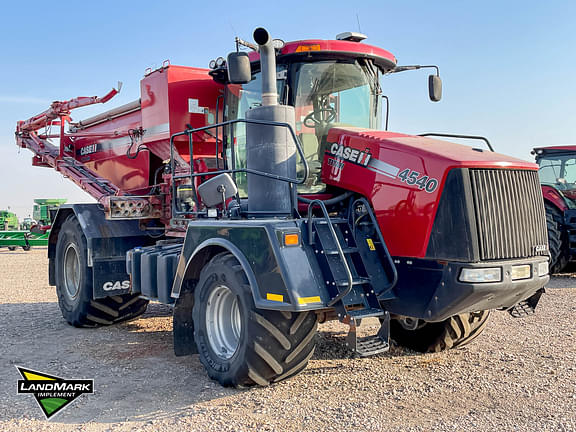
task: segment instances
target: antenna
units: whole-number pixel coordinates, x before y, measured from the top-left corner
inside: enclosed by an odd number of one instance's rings
[[[357,12],[356,14],[358,29],[359,33],[363,33],[362,32],[360,24],[359,15]]]

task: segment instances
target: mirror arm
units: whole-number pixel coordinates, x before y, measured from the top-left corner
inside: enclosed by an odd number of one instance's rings
[[[436,65],[409,65],[405,66],[398,66],[394,69],[389,72],[391,73],[395,73],[407,71],[412,70],[417,70],[427,68],[432,68],[436,70],[436,75],[439,76],[439,67]]]

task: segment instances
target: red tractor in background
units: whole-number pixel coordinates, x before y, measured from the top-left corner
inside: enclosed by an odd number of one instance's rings
[[[554,273],[562,271],[573,257],[576,256],[576,146],[563,146],[541,147],[533,149],[533,153],[539,166],[539,176],[542,188],[546,214],[550,254],[551,258],[550,271]]]
[[[305,40],[283,43],[260,27],[254,31],[255,44],[236,39],[236,52],[212,61],[209,69],[167,65],[147,73],[141,82],[141,99],[84,120],[73,122],[69,115],[74,108],[108,101],[117,93],[53,103],[49,110],[17,124],[17,144],[34,152],[33,165],[53,167],[99,200],[97,204],[62,205],[53,224],[48,247],[50,285],[55,284],[63,317],[73,326],[109,325],[139,316],[151,300],[173,305],[174,350],[178,356],[197,352],[210,377],[227,386],[269,385],[303,371],[315,350],[317,322],[336,319],[349,326],[348,345],[363,357],[388,350],[390,337],[403,346],[423,352],[438,351],[466,344],[483,332],[491,309],[505,310],[516,318],[533,312],[549,278],[546,225],[536,165],[493,152],[429,138],[379,130],[383,96],[380,80],[389,74],[430,67],[437,72],[429,77],[430,100],[440,101],[441,83],[437,66],[401,66],[389,51],[363,43],[364,35],[343,33],[334,40]],[[378,317],[382,326],[374,336],[357,338],[356,329],[363,318]]]

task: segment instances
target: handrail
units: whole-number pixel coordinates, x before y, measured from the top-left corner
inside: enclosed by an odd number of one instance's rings
[[[471,139],[475,139],[484,141],[490,150],[490,151],[494,152],[495,151],[488,139],[482,136],[468,135],[455,134],[433,133],[426,133],[422,134],[419,134],[419,136],[430,136],[443,137],[454,138]]]
[[[386,258],[392,270],[392,281],[386,290],[392,289],[396,285],[398,278],[398,274],[396,268],[388,250],[379,226],[374,214],[369,203],[367,199],[363,197],[355,199],[352,204],[349,208],[349,212],[348,221],[352,223],[353,230],[357,229],[356,228],[356,223],[353,219],[353,213],[357,203],[362,203],[365,207],[367,213],[371,220],[379,239],[380,243],[384,250]]]
[[[337,248],[338,254],[344,265],[348,281],[348,287],[342,292],[341,292],[328,302],[328,306],[331,307],[352,291],[353,285],[353,277],[335,231],[329,217],[326,207],[322,201],[317,199],[310,202],[308,209],[308,228],[309,244],[313,246],[313,236],[312,221],[313,215],[312,211],[315,206],[319,206],[328,225],[329,229]]]
[[[244,173],[251,174],[295,184],[304,184],[308,177],[309,173],[309,167],[299,140],[290,124],[283,122],[267,121],[261,120],[235,119],[201,127],[200,128],[188,129],[171,135],[170,140],[170,169],[173,180],[174,178],[174,139],[179,136],[188,135],[190,158],[190,174],[182,177],[190,177],[194,200],[197,206],[199,206],[195,185],[193,181],[194,177],[209,175],[217,175],[225,173]],[[200,173],[194,173],[193,158],[193,149],[192,134],[210,129],[234,125],[238,123],[255,124],[284,127],[288,129],[295,144],[299,155],[304,165],[304,175],[301,179],[282,176],[247,168],[235,168],[235,155],[232,150],[233,168]],[[172,181],[172,215],[194,214],[196,212],[182,212],[177,209],[175,204],[177,197],[176,183]]]

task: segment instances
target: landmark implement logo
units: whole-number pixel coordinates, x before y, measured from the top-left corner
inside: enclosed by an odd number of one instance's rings
[[[85,393],[93,393],[94,387],[93,379],[74,379],[70,380],[50,375],[40,372],[16,366],[23,379],[18,380],[17,394],[33,394],[37,402],[47,419],[49,419],[61,411],[73,401],[81,395]]]

